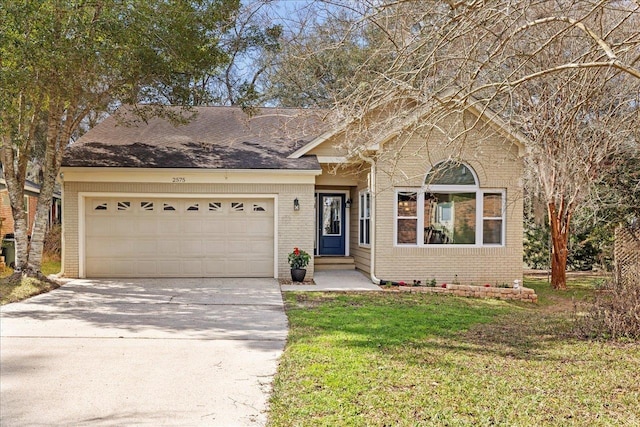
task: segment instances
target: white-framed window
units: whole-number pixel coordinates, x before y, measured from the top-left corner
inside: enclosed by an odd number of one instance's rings
[[[418,201],[420,197],[420,193],[413,191],[398,191],[396,194],[396,204],[397,208],[396,212],[397,222],[397,243],[402,245],[406,244],[410,245],[414,245],[418,244],[417,236],[418,224]]]
[[[475,172],[468,166],[460,163],[444,162],[435,166],[427,175],[424,186],[420,188],[406,188],[396,189],[395,236],[395,245],[408,246],[456,245],[479,246],[503,246],[505,241],[505,207],[506,191],[502,189],[480,189]]]
[[[370,246],[370,233],[371,203],[371,194],[369,190],[364,190],[359,192],[359,244],[362,246]]]
[[[29,196],[26,196],[26,194],[23,198],[24,209],[26,216],[26,224],[27,230],[29,227],[30,218],[29,211]]]

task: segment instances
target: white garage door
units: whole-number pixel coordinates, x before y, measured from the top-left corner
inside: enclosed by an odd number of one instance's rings
[[[274,199],[224,198],[214,199],[134,198],[116,197],[112,198],[87,198],[85,208],[85,273],[87,277],[274,277]]]

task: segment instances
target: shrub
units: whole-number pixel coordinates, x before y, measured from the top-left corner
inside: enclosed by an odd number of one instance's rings
[[[43,251],[43,256],[47,257],[51,259],[59,259],[61,255],[61,225],[57,224],[51,227],[45,235]]]
[[[627,339],[636,340],[640,339],[640,279],[636,273],[625,278],[618,280],[613,280],[604,285],[597,294],[593,305],[589,308],[584,316],[578,318],[576,325],[576,331],[581,337],[607,339]]]

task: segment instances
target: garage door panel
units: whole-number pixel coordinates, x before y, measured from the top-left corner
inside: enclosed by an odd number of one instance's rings
[[[159,230],[156,218],[146,216],[148,217],[138,218],[136,220],[136,228],[139,233],[146,234],[155,235]]]
[[[258,253],[273,254],[273,243],[271,240],[267,239],[255,239],[251,244],[251,249],[256,252]]]
[[[157,273],[157,262],[153,260],[138,260],[137,263],[137,275],[144,276],[151,276]]]
[[[89,257],[86,259],[87,265],[92,265],[93,274],[98,277],[104,277],[109,275],[112,271],[112,261],[105,260],[105,258],[101,257]]]
[[[147,239],[140,239],[135,242],[136,247],[136,251],[139,255],[144,256],[154,256],[158,254],[158,248],[157,241],[154,239],[145,238]]]
[[[272,261],[271,259],[265,259],[253,259],[251,262],[252,270],[251,275],[254,276],[259,277],[260,271],[270,268]]]
[[[239,234],[243,235],[246,234],[246,229],[249,224],[246,219],[235,216],[235,217],[230,219],[226,224],[227,229],[229,234]]]
[[[225,223],[223,218],[212,218],[206,217],[202,225],[202,232],[209,234],[224,234],[225,230]]]
[[[274,214],[273,199],[248,199],[238,198],[214,200],[199,199],[121,198],[87,199],[85,221],[85,274],[90,277],[273,277],[274,261],[273,238]]]
[[[158,222],[158,232],[168,234],[179,234],[181,231],[181,225],[179,221],[179,216],[171,217],[167,217],[163,216]]]
[[[224,257],[228,252],[226,245],[223,239],[211,239],[203,242],[203,252],[207,254],[209,258]]]
[[[93,236],[113,236],[112,221],[112,217],[106,217],[104,218],[90,218],[87,222],[87,230],[91,229]]]
[[[188,233],[202,233],[203,229],[202,218],[197,218],[195,219],[182,220],[183,229],[183,232]]]
[[[128,252],[130,249],[126,242],[118,241],[105,237],[99,237],[87,242],[87,251],[93,256],[107,258],[118,257],[124,252]]]
[[[187,259],[182,262],[183,273],[188,276],[195,276],[199,277],[204,275],[202,270],[203,260],[199,259]]]
[[[203,266],[203,270],[204,276],[208,276],[215,277],[221,271],[226,271],[226,260],[223,258],[209,258]]]
[[[201,239],[182,239],[179,246],[181,256],[199,257],[199,256],[203,255],[203,247]]]
[[[135,222],[126,219],[122,217],[114,217],[109,225],[110,232],[116,234],[120,235],[125,234],[130,234],[134,232],[136,227]]]
[[[253,252],[254,250],[253,246],[249,240],[250,239],[245,239],[236,237],[233,241],[228,241],[226,245],[228,254],[231,255],[241,257],[243,256],[245,252],[249,251]]]
[[[171,239],[167,238],[156,242],[157,249],[157,253],[159,256],[170,257],[178,253],[180,241],[176,239]]]
[[[181,268],[182,264],[182,260],[168,259],[163,260],[159,260],[157,264],[157,272],[162,276],[167,276],[180,277],[182,273],[182,269]]]
[[[254,266],[240,260],[233,259],[229,259],[227,262],[227,269],[232,276],[243,276],[252,277],[256,274],[253,272]]]

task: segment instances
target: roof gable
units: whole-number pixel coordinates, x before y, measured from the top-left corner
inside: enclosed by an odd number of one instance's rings
[[[512,126],[507,123],[498,115],[478,100],[472,97],[461,99],[455,89],[451,89],[440,94],[436,99],[439,104],[444,106],[453,105],[452,109],[460,106],[466,111],[485,121],[490,127],[512,142],[518,147],[518,151],[522,155],[529,139]],[[410,126],[427,116],[434,110],[434,106],[423,106],[414,109],[410,114],[404,115],[394,122],[394,126],[387,128],[384,133],[378,135],[376,139],[371,141],[366,150],[377,150],[386,142],[399,135]],[[289,158],[300,158],[326,144],[332,144],[334,138],[345,132],[352,123],[346,122],[323,133],[291,154]],[[377,114],[383,114],[386,104],[382,103],[375,108]],[[418,103],[412,97],[408,102]]]

